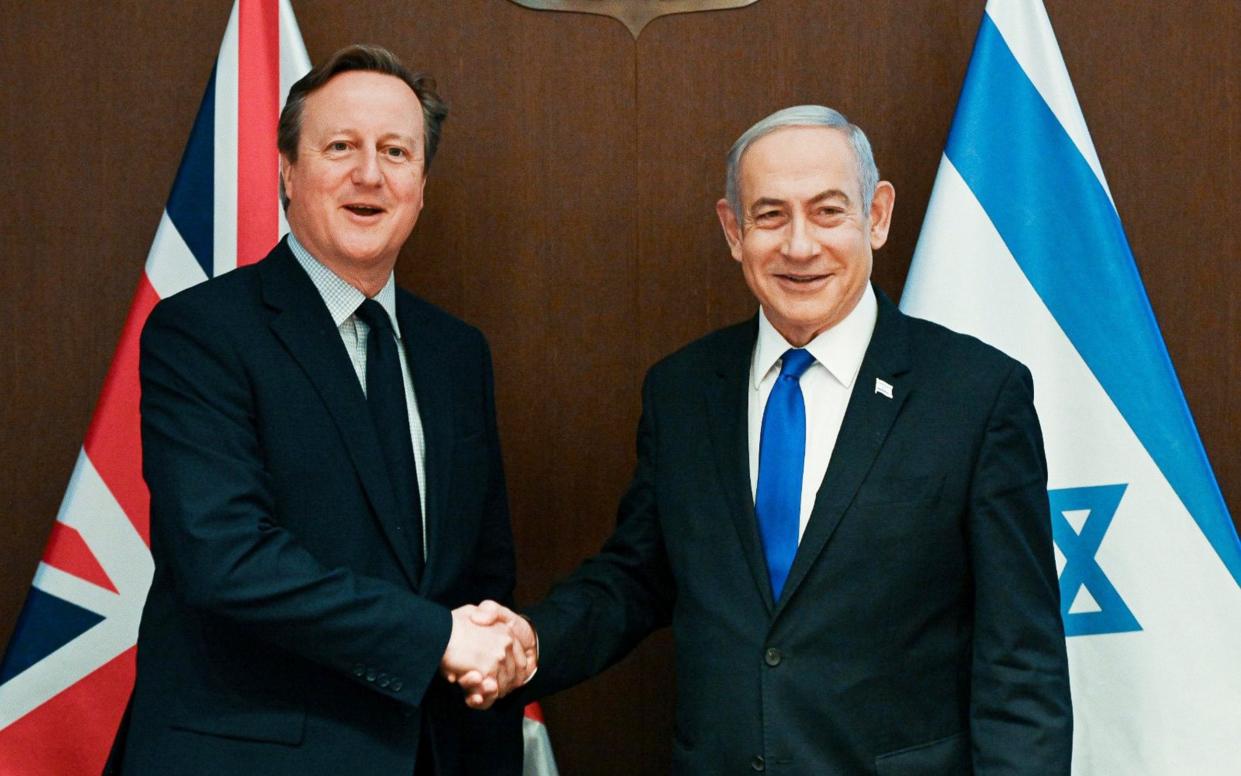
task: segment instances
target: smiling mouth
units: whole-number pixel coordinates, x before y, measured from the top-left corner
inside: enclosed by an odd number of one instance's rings
[[[382,208],[372,206],[355,204],[346,205],[345,208],[356,215],[365,216],[372,216],[383,212]]]
[[[829,276],[820,274],[808,275],[778,274],[777,277],[783,280],[799,284],[810,284],[824,279]]]

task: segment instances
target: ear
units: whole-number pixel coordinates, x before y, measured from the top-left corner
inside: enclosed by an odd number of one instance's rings
[[[741,229],[734,212],[726,199],[721,198],[716,204],[716,211],[732,256],[736,261],[741,261],[742,257],[741,245],[742,241]]]
[[[877,250],[885,244],[888,236],[891,218],[894,206],[895,192],[893,185],[886,181],[881,181],[877,184],[870,210],[870,242],[872,250]]]
[[[427,178],[424,174],[418,185],[418,193],[415,211],[416,215],[421,213],[425,205],[425,189],[427,181]]]
[[[279,166],[280,178],[283,184],[285,195],[291,202],[293,196],[293,189],[291,183],[291,169],[293,164],[282,152],[279,156]]]

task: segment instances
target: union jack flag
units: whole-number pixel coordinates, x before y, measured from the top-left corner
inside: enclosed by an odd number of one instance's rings
[[[159,299],[264,256],[287,229],[278,200],[277,120],[289,86],[309,70],[309,60],[289,0],[237,0],[231,11],[223,41],[87,434],[43,555],[0,668],[0,773],[34,776],[100,773],[132,688],[138,623],[154,569],[149,550],[149,497],[142,478],[139,421],[138,340],[146,317]]]

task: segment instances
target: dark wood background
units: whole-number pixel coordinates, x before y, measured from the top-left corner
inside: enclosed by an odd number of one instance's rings
[[[723,154],[740,131],[773,109],[804,101],[832,104],[866,129],[898,197],[891,240],[876,259],[875,282],[895,298],[902,286],[982,10],[982,0],[763,0],[745,9],[665,17],[652,23],[636,43],[619,22],[598,16],[530,11],[503,0],[372,0],[364,4],[293,0],[313,60],[353,41],[377,41],[436,76],[453,109],[418,228],[398,264],[399,281],[485,330],[494,348],[499,408],[519,553],[521,599],[529,602],[603,542],[630,472],[642,374],[656,358],[715,327],[751,314],[754,307],[716,226],[712,203],[722,192]],[[3,141],[0,387],[0,645],[6,644],[71,472],[223,33],[232,0],[34,4],[0,0],[0,135]],[[1048,9],[1165,339],[1232,514],[1241,516],[1241,358],[1237,268],[1241,214],[1241,5],[1229,0],[1173,4],[1126,0],[1048,0]],[[544,703],[563,774],[666,772],[671,734],[672,641],[661,633],[604,676]]]

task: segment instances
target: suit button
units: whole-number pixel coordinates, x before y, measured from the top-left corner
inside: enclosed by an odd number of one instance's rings
[[[761,756],[755,756],[751,762],[751,769],[757,772],[761,772],[765,770],[765,759]]]
[[[362,677],[365,673],[365,667],[361,664],[355,664],[352,670],[353,674],[357,677]]]
[[[764,654],[764,660],[767,665],[771,667],[778,666],[782,660],[782,653],[777,649],[773,647],[767,649]]]
[[[386,673],[380,673],[378,679],[378,685],[382,688],[387,688],[390,683],[390,679]]]
[[[403,686],[401,680],[396,679],[391,682],[390,689],[395,693],[399,693]]]
[[[367,670],[366,675],[366,680],[369,682],[375,682],[377,675],[376,670],[372,668]]]

